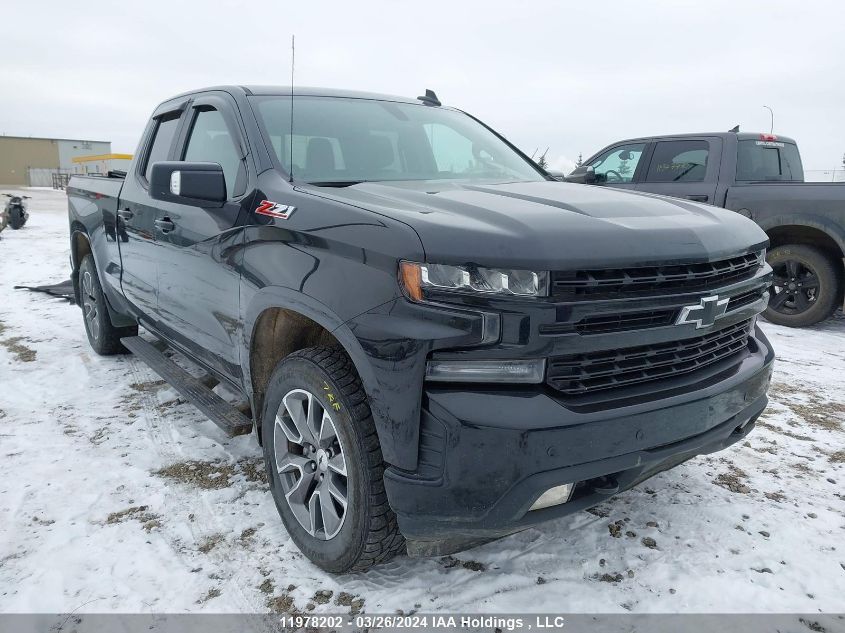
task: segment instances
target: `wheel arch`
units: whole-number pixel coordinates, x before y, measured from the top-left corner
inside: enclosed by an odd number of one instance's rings
[[[768,218],[758,223],[770,238],[770,248],[792,243],[818,247],[840,263],[845,256],[845,228],[841,228],[825,217],[795,214]]]
[[[270,377],[277,364],[290,354],[301,349],[319,345],[341,347],[350,358],[363,384],[369,400],[380,441],[385,441],[385,423],[377,413],[378,407],[373,405],[373,399],[378,397],[377,381],[369,365],[365,351],[349,327],[324,304],[299,292],[284,288],[264,288],[251,302],[245,314],[244,325],[244,355],[241,362],[251,403],[258,438],[261,443],[261,426],[266,388]]]
[[[73,221],[70,228],[71,235],[70,242],[71,278],[73,285],[75,298],[78,304],[80,303],[79,290],[79,268],[84,257],[89,254],[94,257],[90,236],[82,223],[78,221]]]
[[[77,305],[81,305],[79,277],[79,269],[85,256],[90,255],[94,261],[95,269],[106,300],[106,305],[110,319],[115,326],[122,327],[136,326],[137,320],[115,307],[121,306],[122,296],[115,296],[116,291],[105,283],[104,272],[98,262],[97,254],[92,238],[84,224],[78,220],[74,220],[70,226],[70,249],[71,279],[74,291],[74,298]]]

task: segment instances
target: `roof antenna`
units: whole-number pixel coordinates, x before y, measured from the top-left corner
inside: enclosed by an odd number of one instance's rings
[[[434,91],[427,88],[424,95],[416,98],[421,101],[426,105],[435,106],[440,106],[442,105]]]
[[[290,159],[289,182],[293,184],[293,170],[294,166],[293,159],[293,148],[294,138],[293,134],[294,120],[294,75],[295,53],[295,35],[292,34],[291,41],[291,71],[290,94],[291,99],[290,108]]]
[[[737,133],[740,131],[740,127],[741,126],[737,125],[728,132]]]

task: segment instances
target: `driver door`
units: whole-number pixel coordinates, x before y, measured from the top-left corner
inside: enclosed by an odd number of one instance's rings
[[[239,350],[241,333],[239,305],[240,281],[238,262],[243,235],[237,222],[242,210],[252,198],[254,183],[247,169],[246,146],[240,131],[234,102],[226,94],[210,93],[195,99],[186,112],[186,131],[177,149],[176,160],[217,163],[224,171],[228,200],[222,205],[194,206],[172,202],[159,202],[156,228],[159,247],[158,274],[158,303],[162,329],[168,337],[216,372],[236,382],[241,378]]]
[[[625,189],[634,189],[644,167],[643,157],[649,144],[643,143],[629,143],[615,146],[603,152],[586,165],[593,167],[596,179],[594,184]]]

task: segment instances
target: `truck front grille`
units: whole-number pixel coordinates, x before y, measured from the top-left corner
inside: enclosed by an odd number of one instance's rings
[[[571,300],[590,300],[608,297],[619,298],[657,294],[670,294],[675,291],[690,292],[714,289],[752,277],[762,264],[756,252],[714,262],[690,264],[636,267],[619,269],[608,269],[561,271],[552,273],[551,289],[553,297]]]
[[[694,372],[728,358],[747,348],[752,320],[749,319],[716,331],[694,338],[612,350],[598,351],[549,358],[546,383],[567,396],[578,396]]]
[[[683,306],[695,301],[680,295],[674,306],[659,309],[645,310],[640,307],[628,308],[623,306],[614,312],[603,312],[586,316],[573,323],[565,320],[549,324],[544,324],[539,327],[540,335],[551,336],[569,334],[575,332],[581,335],[596,335],[623,332],[631,332],[673,325]],[[768,291],[767,286],[759,286],[751,290],[739,293],[730,297],[726,312],[727,315],[762,300]]]
[[[675,308],[624,313],[594,315],[585,318],[575,324],[574,329],[580,334],[600,334],[625,331],[645,329],[670,325],[679,311]]]

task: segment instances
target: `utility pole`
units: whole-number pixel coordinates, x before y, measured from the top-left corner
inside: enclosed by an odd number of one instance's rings
[[[770,133],[773,133],[773,109],[766,105],[762,106],[770,111],[771,122]]]

